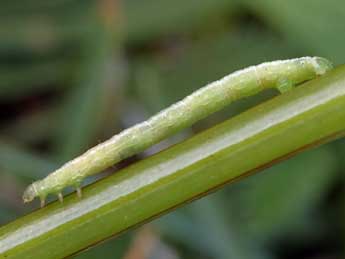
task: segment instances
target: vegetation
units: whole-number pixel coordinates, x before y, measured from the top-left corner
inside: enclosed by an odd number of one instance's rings
[[[46,175],[53,169],[122,129],[141,121],[200,87],[237,69],[265,61],[309,55],[325,56],[337,64],[345,62],[342,49],[344,37],[341,22],[345,8],[340,1],[202,0],[181,1],[155,0],[117,2],[109,0],[22,1],[18,3],[6,0],[1,4],[0,83],[0,224],[0,240],[13,234],[15,230],[41,223],[44,227],[20,235],[25,241],[20,249],[11,250],[8,243],[0,242],[1,259],[8,252],[14,258],[59,258],[83,249],[87,246],[172,208],[260,166],[260,173],[222,187],[220,191],[175,210],[141,227],[99,244],[73,258],[288,258],[343,258],[345,229],[344,220],[344,140],[340,139],[299,154],[264,171],[262,166],[278,162],[278,158],[309,148],[309,144],[321,144],[339,136],[344,128],[344,67],[340,66],[331,74],[306,84],[289,94],[272,98],[275,92],[269,91],[233,104],[228,108],[204,120],[193,127],[104,173],[111,176],[87,187],[81,201],[73,194],[67,197],[64,204],[53,203],[22,218],[40,204],[24,206],[21,200],[22,191],[29,183]],[[277,112],[277,118],[284,118],[283,126],[270,129],[267,133],[244,139],[240,146],[232,146],[226,137],[232,134],[244,137],[242,124],[250,125],[271,112]],[[138,186],[138,177],[152,171],[165,175],[169,170],[169,177],[152,183],[145,180],[140,190],[134,189],[125,196],[112,186],[120,188],[128,181],[133,188]],[[181,178],[182,172],[158,165],[175,158],[187,177]],[[192,149],[206,157],[191,163],[181,158]],[[137,161],[184,139],[188,140],[142,161]],[[304,102],[290,111],[288,105]],[[209,178],[210,172],[218,172],[218,178]],[[221,148],[212,142],[217,140],[224,144]],[[212,146],[209,151],[204,148],[205,142]],[[67,224],[67,213],[74,219]],[[106,206],[96,207],[95,202]],[[303,108],[310,111],[302,114]]]

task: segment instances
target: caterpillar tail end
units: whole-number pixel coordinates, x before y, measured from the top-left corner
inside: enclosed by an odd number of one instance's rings
[[[333,69],[334,66],[333,66],[332,62],[331,62],[325,58],[319,57],[313,57],[313,64],[315,71],[316,74],[318,75],[322,75],[329,71],[329,70]]]

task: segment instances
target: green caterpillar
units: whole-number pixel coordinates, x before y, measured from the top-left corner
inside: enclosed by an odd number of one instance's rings
[[[239,70],[217,81],[211,83],[193,93],[147,120],[123,131],[104,142],[92,148],[80,156],[67,163],[43,179],[35,182],[28,186],[23,195],[24,202],[30,202],[36,197],[40,197],[42,207],[44,206],[46,196],[52,193],[56,194],[62,203],[63,197],[61,193],[62,189],[68,186],[74,186],[79,197],[81,197],[81,183],[84,178],[97,173],[128,157],[138,153],[180,130],[189,126],[226,106],[236,100],[252,95],[269,88],[276,88],[282,93],[303,82],[324,74],[332,68],[332,63],[322,57],[303,57],[294,59],[269,62]]]

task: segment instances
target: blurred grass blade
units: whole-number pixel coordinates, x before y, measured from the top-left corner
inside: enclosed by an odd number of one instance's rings
[[[307,83],[293,91],[275,98],[169,149],[125,169],[116,174],[86,188],[82,200],[73,195],[68,196],[62,205],[57,202],[21,218],[5,226],[0,229],[0,258],[62,258],[80,251],[109,237],[120,233],[132,227],[149,220],[193,199],[206,195],[209,191],[289,157],[303,150],[344,135],[345,131],[345,65],[334,70],[325,76]]]
[[[34,180],[38,179],[45,176],[47,172],[51,171],[57,167],[55,163],[29,150],[4,142],[0,140],[0,171],[7,171],[14,175]]]
[[[94,17],[95,20],[92,32],[85,37],[84,45],[82,46],[81,55],[84,57],[81,66],[76,85],[72,90],[65,100],[61,114],[60,121],[62,121],[56,140],[56,147],[59,160],[64,161],[78,155],[89,147],[90,143],[100,130],[101,126],[106,122],[110,124],[114,121],[107,115],[114,111],[114,104],[109,99],[116,100],[116,88],[115,78],[119,77],[119,71],[115,71],[114,61],[117,57],[120,50],[120,41],[121,37],[119,28],[113,25],[118,7],[116,3],[111,4],[106,1],[99,1],[99,11]]]
[[[319,55],[327,57],[335,63],[343,62],[344,58],[343,54],[343,44],[345,37],[343,33],[344,25],[339,23],[339,19],[343,19],[345,12],[345,3],[334,0],[328,1],[316,1],[312,0],[294,1],[281,1],[267,0],[251,1],[245,0],[241,2],[264,20],[267,25],[277,30],[287,44],[291,46],[296,44],[295,38],[299,38],[298,46]],[[303,15],[296,16],[296,13],[303,13]],[[332,30],[327,30],[326,26],[332,28]]]
[[[194,202],[191,207],[195,219],[199,226],[197,230],[202,238],[206,239],[206,243],[208,243],[213,253],[212,258],[224,259],[229,258],[256,259],[263,258],[267,259],[272,258],[266,254],[262,256],[262,252],[257,248],[251,247],[250,244],[239,231],[237,226],[231,224],[233,221],[226,215],[225,206],[221,202],[221,198],[214,195],[211,195],[204,199],[198,202]]]
[[[178,32],[185,31],[198,25],[204,24],[207,18],[214,16],[215,17],[230,15],[234,12],[234,7],[237,1],[229,0],[195,0],[187,1],[179,0],[175,1],[163,0],[158,1],[154,0],[142,1],[123,1],[124,7],[124,14],[127,22],[125,30],[128,33],[128,41],[135,42],[152,38],[164,35],[170,35],[174,32]],[[152,16],[152,10],[164,10],[164,12],[157,13]]]

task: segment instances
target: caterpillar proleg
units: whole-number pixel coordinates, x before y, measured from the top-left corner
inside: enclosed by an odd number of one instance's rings
[[[24,202],[30,202],[36,197],[40,197],[42,207],[47,195],[52,193],[58,195],[59,201],[63,200],[61,190],[68,186],[74,186],[77,190],[77,195],[81,196],[80,184],[84,178],[97,173],[132,155],[136,154],[157,143],[180,130],[189,126],[226,106],[236,100],[252,95],[269,88],[276,88],[282,93],[305,81],[310,80],[325,73],[332,68],[332,64],[326,59],[319,57],[303,57],[294,59],[269,62],[243,69],[230,74],[219,80],[207,85],[155,115],[146,121],[133,126],[112,137],[108,140],[90,149],[80,156],[67,163],[41,180],[35,182],[28,186],[23,195]]]

